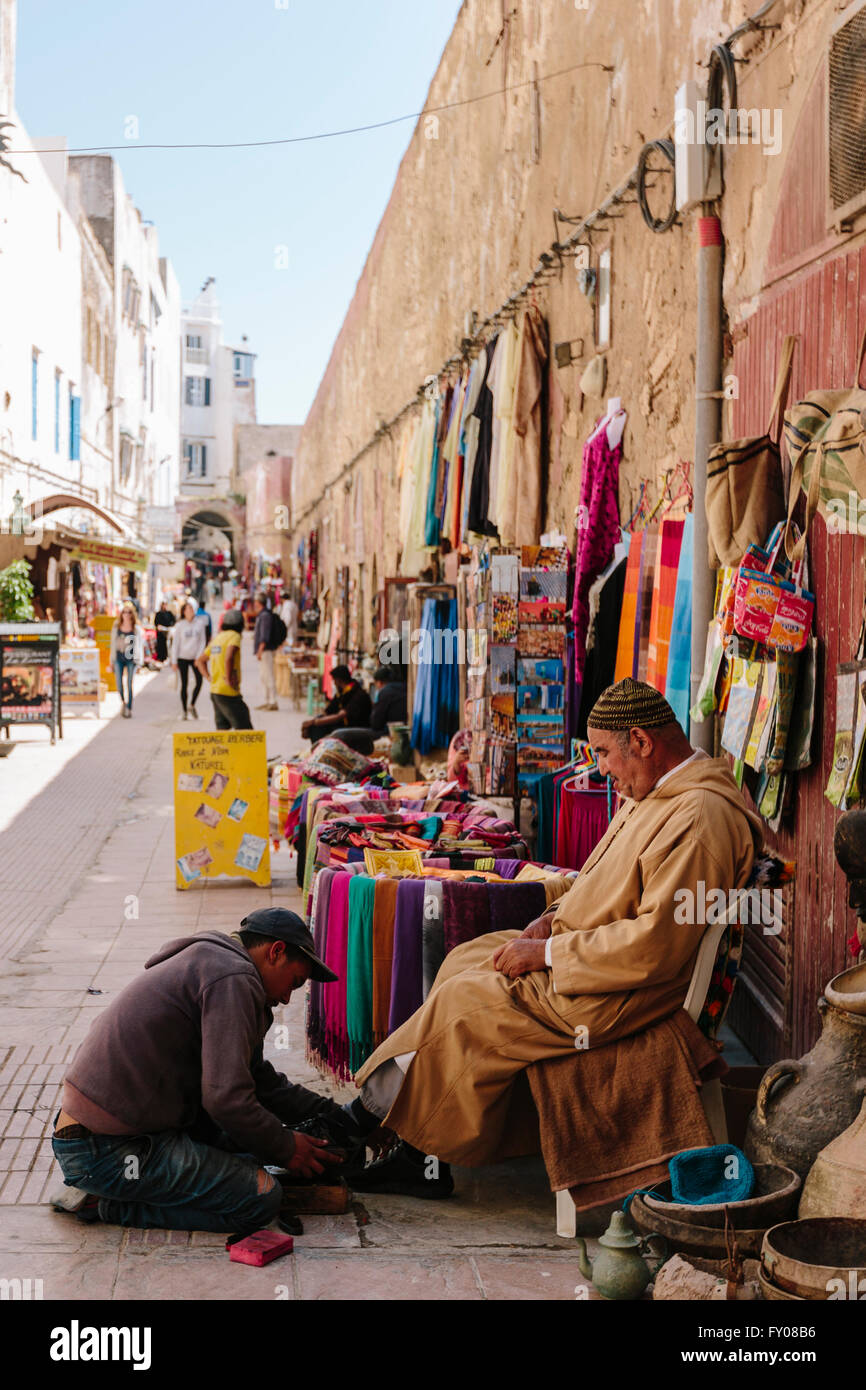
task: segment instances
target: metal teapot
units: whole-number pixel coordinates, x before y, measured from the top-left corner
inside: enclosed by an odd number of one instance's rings
[[[632,1231],[622,1210],[615,1210],[606,1233],[599,1238],[599,1244],[602,1248],[594,1261],[588,1260],[584,1238],[577,1237],[578,1263],[582,1274],[589,1279],[602,1298],[610,1300],[635,1300],[640,1298],[650,1281],[668,1257],[666,1240],[656,1232],[639,1239]],[[660,1242],[663,1251],[652,1268],[648,1267],[641,1251],[653,1240]]]

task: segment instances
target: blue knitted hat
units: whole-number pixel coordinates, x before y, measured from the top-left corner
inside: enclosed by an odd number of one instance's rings
[[[733,1144],[723,1144],[709,1147],[684,1151],[671,1158],[669,1164],[673,1202],[691,1205],[717,1205],[746,1200],[752,1195],[755,1183],[754,1169],[745,1154]]]

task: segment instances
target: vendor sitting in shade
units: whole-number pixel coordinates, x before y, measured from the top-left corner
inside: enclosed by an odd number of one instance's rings
[[[376,1050],[356,1076],[362,1092],[339,1116],[326,1118],[320,1134],[345,1141],[385,1126],[404,1141],[349,1180],[355,1189],[441,1198],[454,1190],[447,1163],[477,1166],[538,1149],[521,1126],[516,1082],[531,1063],[574,1053],[576,1036],[590,1049],[644,1030],[682,1008],[705,924],[681,925],[674,916],[683,890],[724,889],[745,887],[762,840],[760,819],[746,805],[725,761],[692,749],[667,701],[651,686],[628,678],[604,691],[589,714],[588,737],[602,774],[610,776],[624,802],[568,893],[523,931],[491,932],[450,951],[424,1004]]]
[[[303,723],[301,729],[301,736],[309,739],[314,744],[324,737],[336,735],[342,728],[368,726],[372,707],[369,695],[358,683],[345,665],[337,665],[330,672],[337,693],[327,704],[322,714]]]

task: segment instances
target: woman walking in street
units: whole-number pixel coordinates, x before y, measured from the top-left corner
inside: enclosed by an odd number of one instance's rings
[[[205,626],[197,616],[192,601],[187,601],[183,607],[181,616],[173,631],[172,642],[172,666],[180,675],[180,693],[184,720],[189,717],[198,718],[196,703],[203,681],[202,674],[196,665],[197,658],[202,654],[207,643]],[[191,699],[188,706],[188,681],[191,672],[194,682]]]
[[[133,681],[135,670],[143,665],[143,634],[134,606],[127,600],[123,605],[119,616],[111,629],[110,642],[110,656],[115,675],[116,686],[122,702],[122,717],[131,718],[133,699]]]

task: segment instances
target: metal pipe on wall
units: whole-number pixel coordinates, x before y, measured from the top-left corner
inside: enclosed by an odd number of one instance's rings
[[[714,609],[715,577],[708,564],[708,532],[705,501],[707,464],[710,449],[720,438],[722,401],[722,298],[723,246],[720,220],[716,214],[704,215],[698,219],[698,287],[695,383],[694,526],[691,671],[691,705],[695,704],[705,661],[707,633]],[[690,721],[690,741],[694,747],[713,752],[713,720]]]

